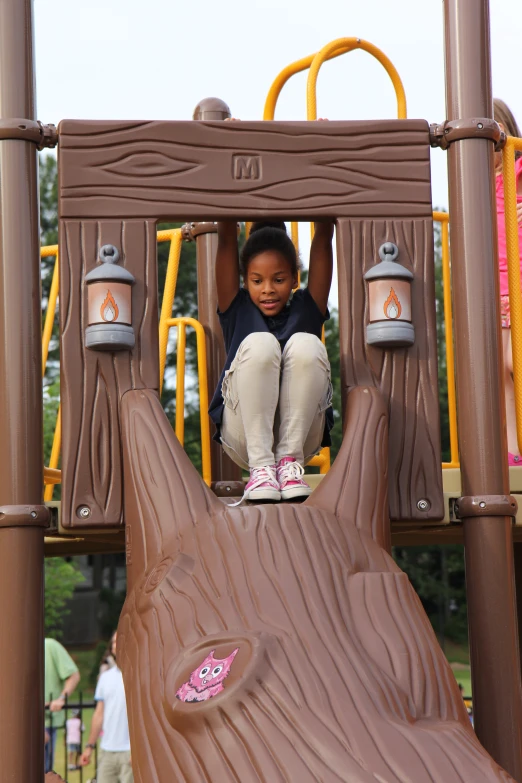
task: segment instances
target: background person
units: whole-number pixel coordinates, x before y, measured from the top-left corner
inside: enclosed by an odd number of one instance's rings
[[[117,635],[115,632],[112,638],[111,652],[116,661],[116,665],[103,672],[98,681],[94,698],[97,703],[92,719],[88,743],[80,759],[80,765],[85,766],[89,763],[98,738],[103,730],[100,746],[100,754],[96,779],[97,783],[133,783],[129,733],[125,695],[122,673],[117,664],[116,650]]]
[[[66,741],[68,753],[68,770],[75,770],[79,768],[79,758],[81,751],[81,734],[84,728],[82,724],[79,711],[75,711],[72,715],[66,722]]]
[[[54,763],[54,754],[57,729],[64,727],[65,717],[63,710],[67,698],[71,696],[78,685],[80,680],[80,675],[77,667],[70,655],[60,643],[54,639],[45,638],[45,665],[44,696],[46,707],[48,704],[51,715],[47,714],[46,727],[46,732],[49,738],[45,745],[45,772],[51,771]]]

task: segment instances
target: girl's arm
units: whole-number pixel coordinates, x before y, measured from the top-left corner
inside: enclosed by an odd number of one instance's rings
[[[238,292],[240,283],[237,238],[237,221],[222,221],[217,223],[218,233],[218,242],[215,267],[218,304],[220,312],[226,312]]]
[[[315,231],[311,246],[308,280],[308,290],[321,312],[326,315],[328,297],[331,285],[333,266],[332,240],[334,227],[334,221],[315,223]]]

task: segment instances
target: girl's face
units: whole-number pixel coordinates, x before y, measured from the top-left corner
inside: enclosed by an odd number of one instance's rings
[[[297,284],[297,276],[292,273],[291,267],[287,259],[276,251],[265,251],[253,257],[248,264],[245,286],[253,302],[264,316],[274,316],[281,312],[287,303],[293,289]]]

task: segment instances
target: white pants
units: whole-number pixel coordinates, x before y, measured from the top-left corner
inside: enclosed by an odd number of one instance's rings
[[[325,347],[316,336],[306,333],[296,333],[290,338],[282,353],[278,340],[270,332],[257,332],[249,335],[241,344],[232,363],[223,380],[222,391],[225,405],[221,429],[222,448],[235,463],[246,469],[275,464],[284,456],[294,457],[300,464],[306,464],[320,449],[325,423],[325,411],[331,403],[330,367]]]
[[[99,761],[96,779],[98,783],[133,783],[133,774],[131,764],[131,755],[130,751],[115,752],[99,750]]]

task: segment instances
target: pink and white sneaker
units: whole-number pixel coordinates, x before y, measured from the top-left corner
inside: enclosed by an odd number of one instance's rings
[[[303,466],[292,457],[282,457],[277,464],[276,474],[280,489],[282,500],[288,500],[307,497],[312,493],[312,489],[302,478],[304,471]]]
[[[276,476],[276,465],[270,465],[250,469],[250,478],[246,486],[242,500],[248,500],[253,502],[266,500],[271,501],[281,501],[281,495],[278,482]]]

